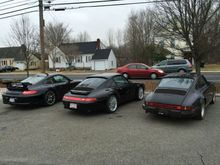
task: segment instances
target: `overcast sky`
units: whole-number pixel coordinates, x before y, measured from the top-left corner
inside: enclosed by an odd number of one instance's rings
[[[80,32],[87,31],[91,38],[91,40],[95,40],[99,37],[103,42],[107,43],[107,34],[110,28],[111,29],[115,30],[124,28],[127,21],[129,15],[132,10],[136,11],[142,9],[146,9],[146,7],[150,7],[149,4],[143,4],[139,5],[121,6],[113,7],[91,8],[77,9],[62,11],[45,11],[44,14],[45,23],[50,22],[62,22],[70,27],[73,31],[72,35],[75,36]],[[0,47],[8,46],[7,40],[9,40],[10,26],[13,22],[13,21],[18,19],[22,16],[18,16],[16,17],[4,19],[0,19]],[[26,14],[30,19],[32,23],[38,27],[39,17],[37,11],[36,13]],[[71,0],[56,0],[52,3],[71,2],[84,2],[81,0],[76,1]],[[124,0],[124,2],[141,2],[148,1],[150,0]],[[0,12],[2,6],[0,2]],[[36,1],[34,0],[28,0],[31,1]],[[106,4],[111,4],[109,3],[103,3]],[[88,0],[83,0],[85,1],[90,1]],[[92,3],[88,5],[93,5]],[[70,5],[66,7],[71,7]],[[76,7],[81,5],[77,5]]]

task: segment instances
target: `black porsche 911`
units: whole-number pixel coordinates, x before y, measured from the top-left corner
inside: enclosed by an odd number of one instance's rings
[[[2,95],[4,104],[18,105],[35,104],[44,104],[49,106],[54,104],[57,100],[62,100],[63,95],[67,92],[75,87],[80,81],[73,81],[67,77],[63,75],[59,74],[36,74],[25,79],[18,83],[11,83],[7,84],[7,91]]]
[[[63,98],[64,108],[75,110],[83,110],[90,111],[96,109],[103,109],[110,113],[112,113],[116,111],[119,104],[130,101],[135,99],[142,100],[144,96],[144,84],[138,83],[133,83],[129,81],[122,75],[117,73],[105,73],[91,76],[87,78],[79,84],[72,90],[66,94],[65,94]]]
[[[215,103],[215,98],[216,88],[212,82],[207,81],[203,75],[191,74],[183,74],[173,74],[165,76],[160,82],[158,86],[156,87],[155,91],[146,96],[145,101],[143,105],[143,109],[148,112],[155,114],[165,115],[172,116],[188,116],[195,117],[201,120],[205,117],[206,111],[206,107],[211,103]]]

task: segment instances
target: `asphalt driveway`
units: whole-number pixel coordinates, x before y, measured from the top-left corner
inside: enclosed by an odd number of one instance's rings
[[[209,106],[206,118],[202,121],[191,119],[179,119],[156,116],[149,114],[145,114],[141,107],[142,102],[134,102],[121,106],[117,112],[113,114],[107,114],[99,112],[87,114],[78,113],[63,109],[62,103],[58,103],[51,107],[39,107],[33,106],[25,107],[13,107],[0,103],[0,164],[19,165],[43,164],[48,165],[52,164],[97,165],[116,165],[120,164],[125,165],[144,165],[148,164],[187,165],[218,165],[220,161],[220,109],[220,98],[217,98],[216,104]]]

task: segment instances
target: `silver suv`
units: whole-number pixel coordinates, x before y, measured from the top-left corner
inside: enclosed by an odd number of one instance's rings
[[[170,60],[166,60],[162,61],[159,63],[151,67],[163,70],[166,73],[181,72],[191,72],[192,70],[192,64],[186,59],[174,59]]]

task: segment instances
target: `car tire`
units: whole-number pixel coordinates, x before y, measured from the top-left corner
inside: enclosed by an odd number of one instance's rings
[[[113,95],[111,95],[108,99],[106,104],[107,112],[109,113],[113,113],[117,110],[118,106],[118,102],[116,97]]]
[[[181,73],[185,73],[187,72],[183,69],[179,69],[179,71],[177,72]]]
[[[155,73],[151,73],[150,78],[152,79],[156,79],[157,78],[157,74]]]
[[[214,94],[211,102],[209,103],[214,104],[216,100],[216,94]]]
[[[143,87],[139,87],[137,91],[137,100],[142,100],[144,97],[144,88]]]
[[[44,104],[48,106],[51,106],[55,104],[56,102],[56,95],[54,91],[50,90],[46,92],[44,96]]]
[[[130,76],[126,73],[121,74],[126,78],[128,79],[129,77]]]
[[[199,120],[203,120],[205,116],[206,112],[205,102],[202,102],[200,106],[200,108],[197,115],[197,119]]]

